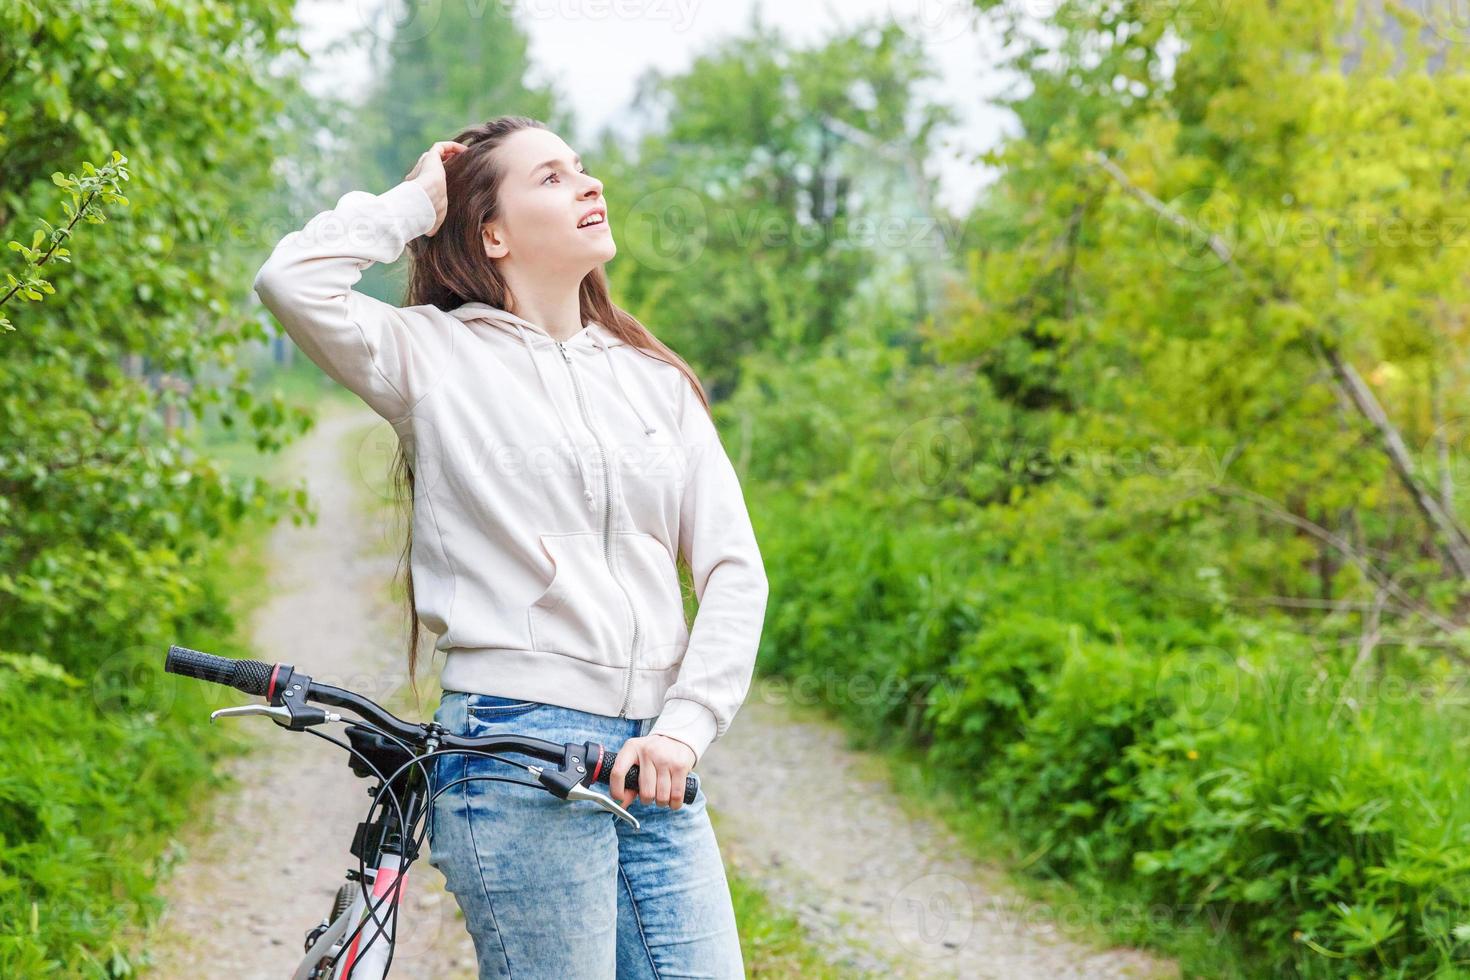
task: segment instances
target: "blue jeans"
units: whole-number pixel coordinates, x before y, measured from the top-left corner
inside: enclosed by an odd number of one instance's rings
[[[430,864],[440,870],[464,914],[477,953],[479,977],[524,980],[642,980],[646,978],[742,978],[744,969],[730,891],[701,788],[694,801],[675,809],[634,800],[627,809],[642,823],[638,830],[588,801],[562,801],[543,789],[477,779],[452,788],[438,798],[429,815]],[[656,719],[622,719],[543,703],[446,690],[434,718],[452,734],[476,736],[514,732],[558,743],[596,741],[615,754],[627,739],[648,734]],[[534,777],[496,760],[457,754],[434,759],[436,787],[467,776],[492,775],[534,782]],[[522,755],[502,753],[517,761],[536,761]]]

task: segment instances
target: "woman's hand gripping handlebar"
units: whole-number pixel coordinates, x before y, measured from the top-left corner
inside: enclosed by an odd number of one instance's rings
[[[608,787],[615,754],[596,742],[558,744],[531,737],[509,734],[473,738],[452,735],[436,723],[424,724],[403,721],[369,699],[348,690],[317,683],[291,665],[225,658],[175,645],[169,648],[164,671],[224,685],[265,699],[265,703],[223,708],[212,713],[211,718],[263,714],[289,730],[300,731],[310,726],[345,720],[342,715],[316,705],[327,705],[349,709],[377,729],[420,752],[456,750],[488,754],[496,752],[518,752],[556,767],[531,765],[502,759],[535,775],[540,785],[561,799],[587,799],[638,827],[640,822],[612,798],[594,788],[597,783]],[[698,776],[690,774],[685,781],[684,803],[692,803],[698,793]],[[638,793],[640,770],[636,764],[625,774],[625,788]]]

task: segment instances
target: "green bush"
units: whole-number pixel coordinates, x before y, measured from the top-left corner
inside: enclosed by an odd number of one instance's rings
[[[251,656],[236,640],[229,600],[252,566],[227,551],[242,545],[232,538],[215,544],[179,570],[194,584],[187,607],[156,610],[163,625],[133,635],[130,646],[93,651],[95,667],[69,670],[46,657],[0,653],[0,705],[9,735],[0,758],[0,975],[122,977],[137,972],[120,937],[126,929],[153,921],[163,908],[155,892],[157,879],[178,856],[168,847],[172,832],[197,813],[196,801],[218,782],[214,763],[229,749],[228,732],[208,722],[217,692],[162,671],[167,645],[184,639],[227,656]]]
[[[1370,688],[1299,654],[1300,637],[1246,622],[1155,622],[1139,617],[1108,580],[1076,576],[1060,596],[1036,589],[1029,568],[975,564],[961,531],[884,521],[863,502],[828,493],[817,503],[761,488],[754,509],[773,589],[760,669],[792,678],[816,678],[825,701],[871,744],[901,736],[923,751],[925,763],[952,773],[955,793],[990,803],[1033,858],[1033,872],[1136,893],[1188,920],[1217,922],[1245,945],[1254,968],[1294,976],[1445,975],[1470,961],[1470,796],[1460,773],[1470,742],[1465,713],[1442,678],[1426,673],[1404,688]],[[1112,616],[1098,615],[1096,596],[1112,597]]]

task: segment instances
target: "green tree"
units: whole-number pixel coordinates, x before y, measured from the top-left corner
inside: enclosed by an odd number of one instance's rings
[[[247,515],[300,514],[304,493],[232,477],[200,451],[196,429],[167,424],[170,411],[218,412],[265,450],[277,447],[306,421],[279,398],[257,399],[237,355],[247,343],[265,337],[260,323],[241,308],[260,242],[276,232],[269,205],[278,192],[271,164],[303,139],[295,74],[271,70],[293,54],[290,0],[253,0],[227,5],[191,0],[61,5],[18,0],[0,8],[0,239],[29,241],[36,221],[58,207],[53,173],[83,170],[82,161],[127,158],[129,206],[66,245],[69,262],[43,266],[54,291],[44,302],[16,304],[0,361],[0,701],[13,722],[0,744],[0,973],[12,976],[127,972],[127,959],[108,947],[122,920],[137,915],[151,888],[148,850],[207,771],[202,737],[180,738],[186,728],[156,684],[165,648],[185,625],[218,622],[221,599],[206,592],[210,549]]]
[[[604,134],[604,166],[619,255],[609,267],[620,296],[634,313],[701,369],[719,397],[734,385],[740,356],[768,344],[793,355],[841,332],[851,318],[869,315],[859,289],[885,265],[886,252],[923,251],[947,232],[930,213],[895,209],[874,146],[922,160],[927,156],[938,126],[953,119],[952,110],[925,101],[916,90],[932,74],[913,39],[891,24],[862,26],[811,48],[799,48],[755,17],[748,32],[718,45],[679,75],[644,77],[634,108],[660,124],[630,147],[618,132]]]
[[[430,145],[473,123],[504,114],[526,115],[542,120],[572,140],[572,119],[551,87],[529,85],[528,40],[513,11],[499,4],[445,4],[416,12],[412,19],[374,36],[370,50],[372,82],[359,115],[350,123],[346,160],[356,162],[362,172],[346,174],[345,179],[367,182],[339,188],[343,191],[365,186],[384,189],[401,180],[413,163]]]
[[[1470,559],[1447,447],[1460,439],[1464,277],[1459,216],[1470,212],[1464,181],[1453,177],[1465,147],[1464,45],[1447,44],[1414,16],[1304,1],[1288,4],[1065,4],[1048,38],[1030,39],[1011,8],[981,4],[1007,23],[1027,90],[1013,101],[1025,133],[993,157],[1007,172],[984,212],[1022,220],[1016,232],[973,262],[978,299],[938,333],[943,358],[972,364],[1032,408],[1052,407],[1049,455],[1101,465],[1052,468],[1076,477],[1094,502],[1160,532],[1146,547],[1177,547],[1181,577],[1161,583],[1150,560],[1137,586],[1201,595],[1187,580],[1198,568],[1224,568],[1228,590],[1294,608],[1311,599],[1338,611],[1381,594],[1386,612],[1434,643],[1459,629]],[[1051,506],[1051,480],[1043,480],[1034,507]],[[1198,532],[1232,526],[1251,536]],[[1421,544],[1439,557],[1425,564]]]

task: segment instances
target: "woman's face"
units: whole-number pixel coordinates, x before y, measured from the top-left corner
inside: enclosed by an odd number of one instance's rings
[[[486,255],[493,259],[506,260],[523,267],[580,278],[615,255],[616,248],[607,219],[601,181],[585,172],[574,151],[557,135],[541,128],[527,128],[511,134],[495,151],[504,170],[499,193],[499,216],[481,228]],[[578,227],[590,210],[598,212],[593,225]]]

